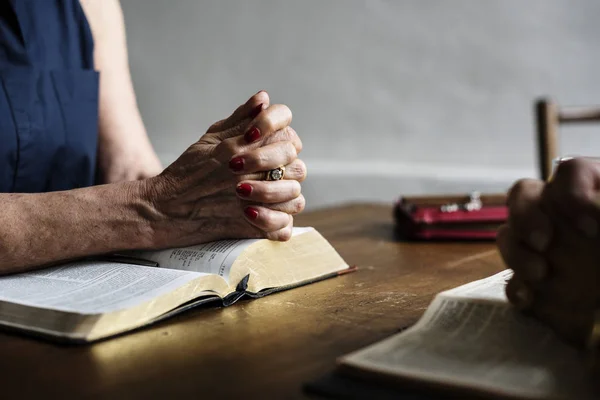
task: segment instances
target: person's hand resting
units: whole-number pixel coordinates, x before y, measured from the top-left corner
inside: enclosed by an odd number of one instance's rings
[[[600,164],[583,159],[573,159],[561,164],[551,182],[547,183],[536,180],[523,180],[516,183],[510,191],[508,201],[510,211],[508,224],[499,229],[497,242],[501,255],[508,266],[514,270],[514,276],[507,286],[507,296],[514,305],[551,326],[564,339],[581,347],[585,344],[593,324],[593,316],[600,299],[600,207],[598,202],[600,198]]]
[[[258,92],[228,118],[212,125],[204,135],[158,176],[143,181],[143,197],[147,198],[152,206],[147,211],[147,218],[151,219],[155,242],[152,247],[174,247],[227,238],[266,238],[283,241],[288,240],[292,235],[293,215],[302,211],[305,204],[301,191],[300,182],[306,177],[306,166],[296,157],[303,147],[296,133],[290,126],[292,114],[289,108],[284,105],[269,105],[268,93]],[[285,165],[285,175],[281,181],[265,181],[266,172]]]

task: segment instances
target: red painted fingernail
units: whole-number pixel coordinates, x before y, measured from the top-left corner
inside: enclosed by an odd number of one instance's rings
[[[251,194],[253,189],[251,185],[246,183],[241,183],[243,184],[239,184],[236,188],[236,192],[240,195],[245,197],[249,197]]]
[[[249,131],[245,133],[244,138],[247,143],[251,143],[257,141],[261,136],[259,129],[256,127],[252,127]]]
[[[262,112],[264,104],[262,103],[261,103],[252,110],[251,117],[253,119],[255,118]]]
[[[238,172],[244,169],[244,159],[241,157],[236,157],[232,159],[231,159],[229,163],[229,167],[234,171]]]
[[[255,220],[258,218],[258,210],[252,207],[246,207],[244,210],[244,212],[248,219]]]

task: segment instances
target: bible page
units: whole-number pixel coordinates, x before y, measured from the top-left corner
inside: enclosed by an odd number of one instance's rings
[[[229,283],[229,279],[231,268],[235,261],[242,253],[246,248],[262,239],[246,239],[242,240],[224,240],[195,245],[182,248],[177,248],[158,251],[137,251],[129,253],[136,257],[158,263],[160,268],[173,269],[219,275]],[[301,234],[312,230],[312,228],[294,228],[293,232],[293,236]]]
[[[165,270],[128,264],[99,262],[77,262],[30,272],[0,277],[0,301],[4,301],[36,307],[85,314],[97,314],[111,312],[135,306],[172,291],[199,277],[203,274],[172,270]]]
[[[589,374],[586,369],[584,355],[559,340],[550,329],[533,319],[522,315],[509,305],[504,296],[504,286],[509,273],[504,272],[483,280],[474,282],[438,295],[417,324],[404,332],[343,358],[342,363],[387,374],[396,375],[455,386],[473,388],[509,396],[533,398],[591,398],[592,388]]]
[[[505,293],[505,288],[507,283],[513,275],[512,270],[507,269],[487,278],[471,282],[446,291],[441,294],[456,297],[481,299],[496,300],[503,302],[508,302]]]

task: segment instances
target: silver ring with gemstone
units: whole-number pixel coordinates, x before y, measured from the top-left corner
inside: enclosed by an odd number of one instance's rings
[[[283,179],[285,174],[285,169],[284,165],[266,172],[266,180],[269,181],[277,181]]]

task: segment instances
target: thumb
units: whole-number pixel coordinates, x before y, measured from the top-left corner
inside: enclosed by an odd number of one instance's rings
[[[247,102],[237,108],[229,117],[214,124],[207,130],[207,133],[214,133],[228,130],[238,125],[247,119],[252,119],[257,116],[260,112],[268,107],[270,103],[270,99],[268,93],[265,91],[260,91],[249,98]]]
[[[552,181],[546,185],[542,198],[543,204],[551,213],[555,214],[557,219],[560,218],[565,226],[570,226],[580,233],[590,238],[596,238],[600,233],[600,208],[598,203],[598,191],[600,187],[600,163],[592,162],[583,158],[575,158],[560,164]]]

